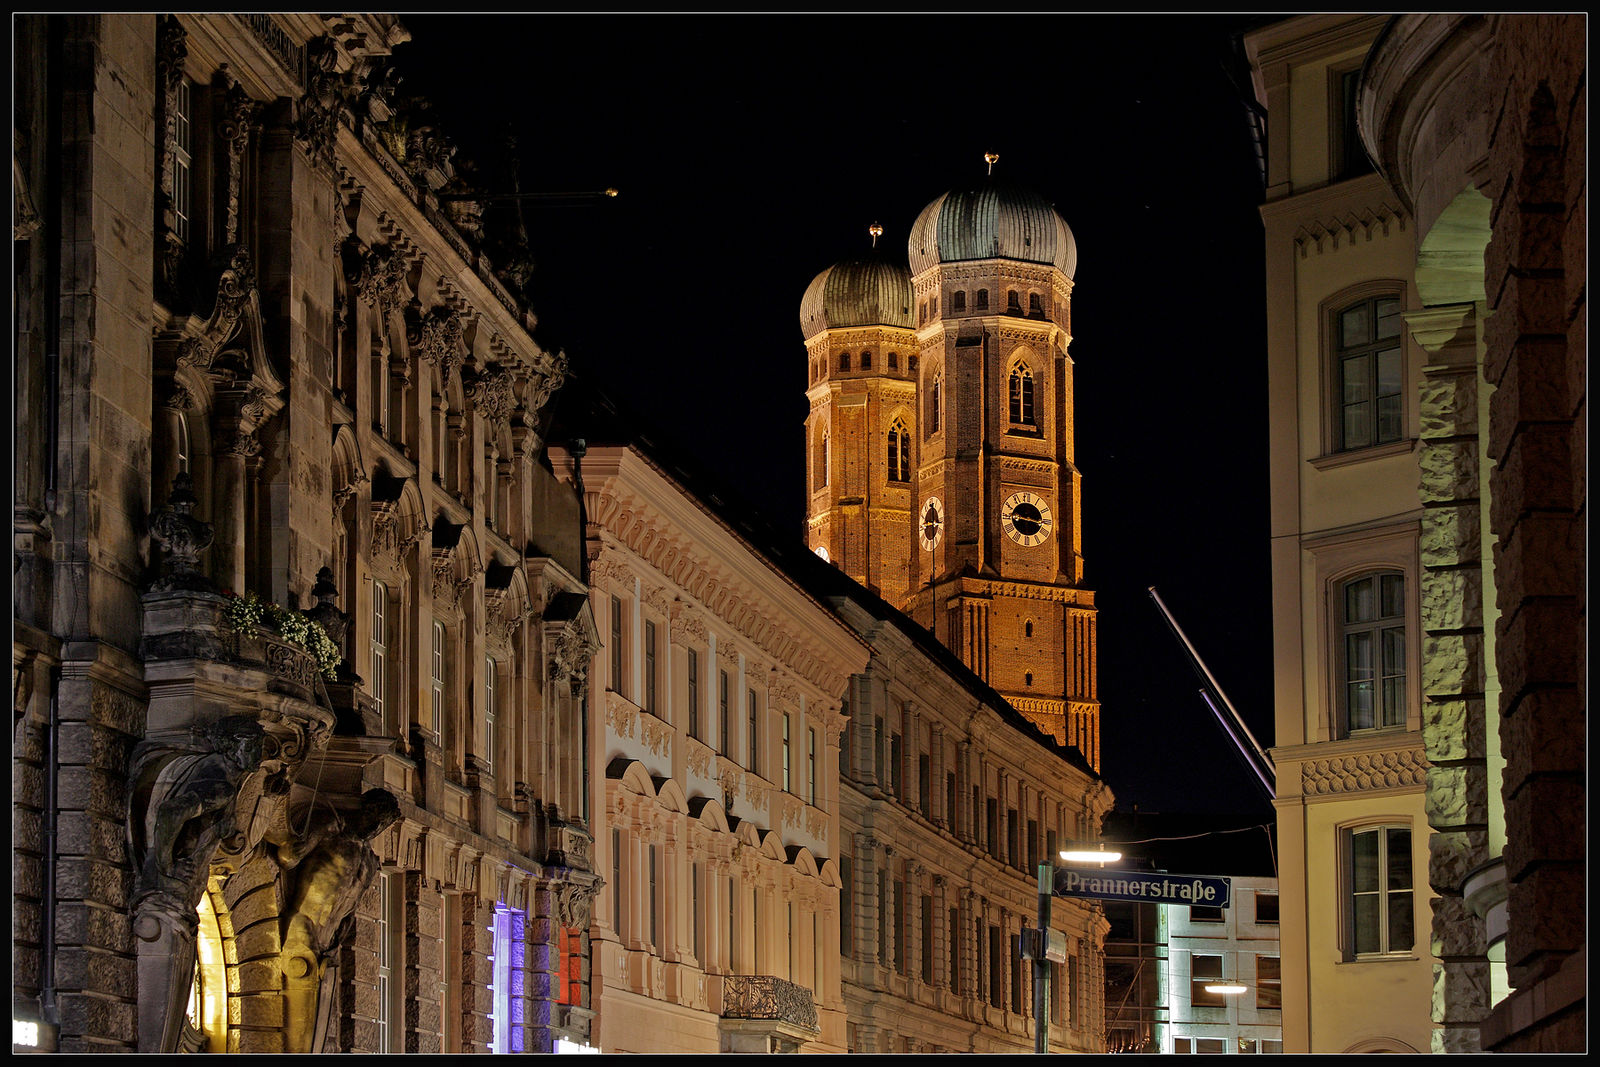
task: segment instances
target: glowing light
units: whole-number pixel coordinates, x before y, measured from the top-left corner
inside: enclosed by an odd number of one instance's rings
[[[1083,846],[1060,850],[1059,855],[1062,860],[1069,863],[1100,863],[1115,862],[1122,859],[1122,854],[1118,851],[1107,851],[1103,843],[1093,850]]]
[[[38,1022],[13,1019],[13,1044],[25,1047],[38,1047]]]
[[[1228,982],[1208,984],[1203,987],[1206,992],[1214,994],[1227,995],[1241,995],[1247,991],[1247,987],[1243,984]]]

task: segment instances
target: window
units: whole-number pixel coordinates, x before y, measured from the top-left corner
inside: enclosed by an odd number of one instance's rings
[[[1221,923],[1225,921],[1224,909],[1220,906],[1200,905],[1191,905],[1189,910],[1191,923]]]
[[[987,289],[979,289],[976,293],[975,305],[977,310],[986,310],[989,305],[988,293]]]
[[[1399,440],[1403,437],[1404,387],[1400,299],[1392,295],[1370,298],[1345,308],[1335,315],[1335,369],[1334,394],[1337,406],[1334,420],[1337,451],[1348,451]]]
[[[990,925],[988,929],[989,951],[989,969],[990,1005],[1001,1010],[1004,1006],[1004,954],[1002,944],[1002,931],[998,925]]]
[[[1018,293],[1013,290],[1007,290],[1007,314],[1016,314],[1020,315],[1021,310]]]
[[[1334,180],[1347,180],[1372,172],[1373,166],[1360,139],[1357,124],[1357,93],[1360,77],[1360,68],[1354,68],[1334,73],[1334,89],[1336,96],[1334,114],[1339,117],[1334,132],[1335,143],[1333,159],[1334,173],[1330,176]]]
[[[951,906],[948,910],[947,943],[948,982],[950,991],[958,994],[961,992],[959,978],[959,910]]]
[[[1414,943],[1414,925],[1412,881],[1411,832],[1407,826],[1379,826],[1350,831],[1347,838],[1348,901],[1347,958],[1410,952]]]
[[[878,904],[876,912],[878,936],[878,962],[880,966],[888,966],[888,952],[890,904],[888,874],[880,869],[877,875],[877,886]]]
[[[688,732],[690,737],[700,740],[699,719],[699,666],[697,651],[689,648],[687,656],[688,716]]]
[[[863,351],[860,356],[860,360],[859,364],[860,368],[864,370],[872,368],[872,359],[870,351]]]
[[[1011,370],[1009,381],[1009,402],[1010,420],[1012,424],[1034,426],[1034,383],[1031,371],[1025,364],[1017,363]]]
[[[1033,636],[1033,623],[1031,620],[1025,622],[1025,628],[1024,626],[1025,637],[1030,638]]]
[[[719,751],[726,756],[731,755],[731,748],[730,743],[731,733],[730,684],[728,672],[724,670],[719,672],[719,705],[720,709],[719,734]]]
[[[496,756],[496,729],[497,701],[496,683],[497,679],[497,662],[491,657],[485,657],[485,691],[484,722],[485,738],[484,761],[486,772],[493,774]]]
[[[917,355],[913,354],[909,354],[907,360],[907,368],[908,372],[914,374],[918,371],[919,359]]]
[[[942,381],[941,377],[936,371],[930,380],[927,419],[927,430],[928,434],[938,433],[940,425],[940,393]]]
[[[1029,819],[1027,823],[1027,871],[1035,871],[1041,862],[1038,851],[1039,840],[1038,823],[1036,819]]]
[[[813,461],[813,488],[819,490],[828,486],[828,470],[830,453],[828,433],[825,427],[819,427],[815,441]]]
[[[1040,295],[1036,293],[1029,293],[1029,317],[1042,318],[1044,314]]]
[[[647,899],[649,944],[653,949],[659,945],[658,934],[658,921],[660,898],[658,887],[658,847],[653,844],[648,847],[648,895]]]
[[[785,792],[793,792],[792,785],[791,752],[791,716],[786,713],[782,717],[782,787]]]
[[[890,791],[899,799],[904,799],[903,786],[903,760],[902,739],[900,733],[894,733],[890,735],[889,752]]]
[[[964,291],[957,291],[952,296],[952,308],[954,312],[964,312],[966,305],[966,296]]]
[[[924,818],[931,818],[930,757],[928,753],[918,753],[918,803],[919,809]]]
[[[1275,925],[1279,923],[1279,894],[1256,891],[1254,894],[1256,923]]]
[[[958,794],[956,773],[952,771],[946,771],[946,794],[945,799],[946,809],[944,813],[944,823],[946,827],[954,831],[957,824],[957,802]]]
[[[493,924],[492,985],[492,1051],[496,1053],[521,1053],[524,1049],[521,1000],[524,993],[525,915],[523,911],[496,903]]]
[[[854,903],[853,870],[853,858],[850,852],[842,852],[839,864],[840,881],[838,915],[839,919],[840,955],[846,958],[854,959],[853,942],[853,911]]]
[[[393,735],[400,732],[397,724],[390,721],[387,697],[388,594],[386,586],[380,581],[374,580],[372,584],[372,620],[370,640],[370,667],[369,690],[374,702],[376,713],[385,733]]]
[[[922,894],[920,900],[921,943],[920,950],[920,972],[922,983],[929,985],[933,984],[934,964],[934,927],[935,915],[933,897],[929,894]]]
[[[759,747],[758,724],[758,704],[755,690],[750,688],[747,692],[747,752],[748,758],[747,769],[754,773],[759,774],[759,764],[758,759]]]
[[[432,625],[431,666],[430,690],[431,696],[431,728],[436,736],[441,739],[445,716],[445,651],[446,631],[443,623],[435,620]]]
[[[1344,721],[1346,732],[1404,727],[1406,721],[1404,576],[1396,572],[1379,572],[1345,582],[1342,586]]]
[[[1191,958],[1191,1004],[1195,1007],[1227,1007],[1227,994],[1207,992],[1205,988],[1206,984],[1217,984],[1223,977],[1223,957],[1219,955],[1209,955],[1193,954]]]
[[[808,804],[817,805],[816,792],[817,736],[815,728],[807,727],[807,788],[806,795]]]
[[[841,353],[839,357],[839,371],[848,371],[851,367],[851,361],[849,353]]]
[[[996,797],[986,797],[986,822],[988,851],[991,856],[998,859],[1000,855],[998,808]]]
[[[691,884],[692,941],[695,958],[705,968],[705,963],[702,914],[703,906],[701,884],[701,866],[698,862],[690,864]]]
[[[909,437],[903,421],[897,418],[892,424],[887,435],[887,457],[888,481],[905,482],[909,480]]]
[[[657,714],[657,630],[655,622],[647,620],[644,624],[644,710],[653,715]]]
[[[611,832],[611,898],[613,907],[612,920],[613,930],[620,940],[622,934],[623,895],[622,876],[622,845],[620,831],[614,828]]]
[[[1007,862],[1020,868],[1021,864],[1019,832],[1019,818],[1018,811],[1014,808],[1009,808],[1007,812],[1006,827],[1006,845],[1007,851],[1006,858]]]
[[[378,966],[376,1027],[378,1051],[388,1053],[403,1052],[403,1018],[404,1010],[401,948],[405,934],[403,911],[403,875],[394,869],[379,874],[380,894],[380,908],[378,926]]]
[[[180,79],[175,94],[173,153],[173,197],[174,233],[186,245],[191,238],[193,145],[192,118],[192,85],[187,79]]]
[[[1256,955],[1256,1008],[1261,1009],[1282,1009],[1281,987],[1281,959],[1276,957]]]
[[[887,366],[889,370],[897,370],[899,366],[898,360],[898,356],[896,352],[890,351],[887,356]]]
[[[610,653],[609,657],[610,671],[610,686],[613,692],[623,693],[623,606],[619,597],[613,595],[610,599]]]

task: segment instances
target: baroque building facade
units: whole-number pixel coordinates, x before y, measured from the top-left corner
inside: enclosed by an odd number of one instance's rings
[[[1080,522],[1080,477],[1075,462],[1070,306],[1078,252],[1068,225],[1048,202],[1030,190],[991,177],[942,195],[921,211],[908,240],[909,266],[876,250],[829,267],[815,278],[802,299],[801,324],[808,354],[807,487],[808,542],[814,550],[929,629],[979,677],[1059,742],[1078,749],[1099,769],[1099,721],[1094,594],[1084,586]]]
[[[581,504],[543,465],[542,410],[565,376],[565,358],[538,345],[511,264],[491,265],[474,205],[455,200],[450,146],[395,94],[390,52],[408,33],[391,15],[80,15],[19,18],[14,152],[17,370],[14,646],[14,1012],[40,1047],[57,1051],[440,1052],[543,1050],[589,1035],[588,933],[594,874],[582,730],[593,626],[583,574]]]
[[[1258,94],[1275,132],[1268,140],[1266,226],[1279,826],[1283,853],[1284,1033],[1285,1051],[1581,1049],[1584,1017],[1584,463],[1583,23],[1574,16],[1306,16],[1265,27],[1247,38]]]

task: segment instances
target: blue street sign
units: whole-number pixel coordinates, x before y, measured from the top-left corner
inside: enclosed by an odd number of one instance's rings
[[[1061,868],[1054,873],[1054,896],[1076,897],[1224,907],[1229,907],[1230,879],[1219,877],[1114,870]]]

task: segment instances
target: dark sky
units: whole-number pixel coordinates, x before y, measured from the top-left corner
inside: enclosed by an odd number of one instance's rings
[[[1103,774],[1123,809],[1270,813],[1200,697],[1189,665],[1145,593],[1154,584],[1264,745],[1272,739],[1261,185],[1229,41],[1241,20],[1206,16],[456,16],[402,16],[415,39],[397,50],[406,92],[427,95],[462,154],[490,164],[502,131],[515,131],[523,190],[620,189],[616,200],[532,204],[525,214],[537,267],[531,290],[541,344],[568,351],[575,373],[600,385],[741,494],[776,527],[802,535],[806,360],[797,307],[814,275],[865,245],[874,220],[900,249],[919,210],[941,193],[982,173],[984,151],[1000,153],[995,173],[1037,189],[1056,204],[1078,241],[1073,321],[1086,578],[1099,603]]]

